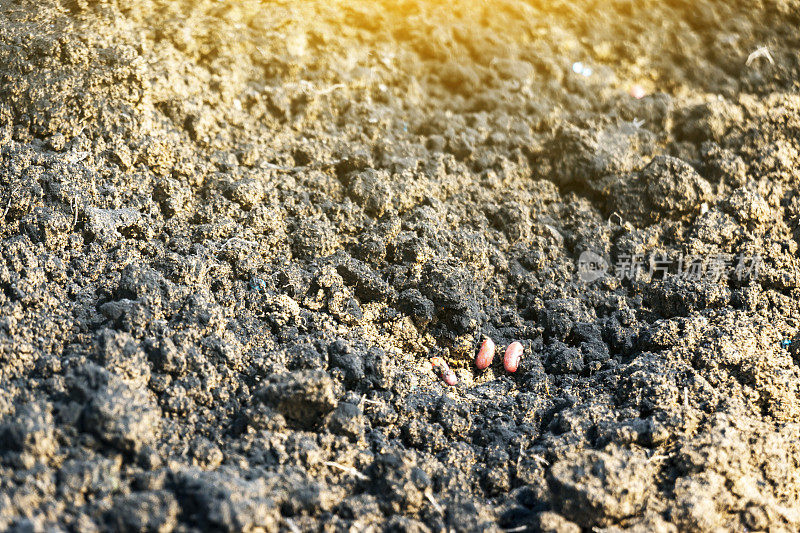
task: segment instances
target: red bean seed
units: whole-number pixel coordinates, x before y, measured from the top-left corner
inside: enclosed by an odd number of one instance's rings
[[[510,344],[505,351],[504,360],[504,367],[507,372],[516,372],[523,352],[523,345],[519,342],[515,341]]]
[[[430,361],[432,365],[439,376],[447,385],[454,386],[459,382],[454,372],[450,369],[448,364],[440,357],[433,357]]]
[[[496,349],[495,343],[488,336],[483,342],[475,360],[475,365],[479,370],[483,370],[490,366],[494,357]]]

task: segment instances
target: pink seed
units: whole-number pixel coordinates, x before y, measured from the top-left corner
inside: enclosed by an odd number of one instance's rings
[[[441,379],[448,385],[453,386],[457,384],[458,380],[454,372],[450,369],[448,364],[440,357],[433,357],[430,362]]]
[[[494,357],[496,349],[495,343],[488,336],[483,342],[475,360],[475,365],[479,370],[483,370],[490,366]]]
[[[640,99],[646,96],[646,91],[642,85],[636,84],[630,87],[629,92],[630,96],[636,99]]]
[[[523,345],[519,342],[515,341],[510,344],[505,351],[504,360],[504,367],[507,372],[516,372],[523,352]]]

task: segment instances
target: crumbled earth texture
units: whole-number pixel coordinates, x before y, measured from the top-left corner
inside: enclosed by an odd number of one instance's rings
[[[797,0],[458,0],[302,1],[210,0],[0,0],[0,531],[359,531],[431,532],[448,531],[797,531],[800,526],[800,4]],[[586,251],[608,263],[608,274],[590,281],[579,276],[578,260]],[[482,373],[471,364],[484,335],[499,345],[493,365]],[[502,350],[515,339],[526,348],[517,373],[503,371]],[[445,358],[460,380],[454,388],[442,383],[430,365],[433,356]],[[701,276],[681,276],[676,263],[697,256]],[[758,270],[738,268],[735,257],[761,258]],[[638,84],[647,94],[639,100],[628,94]],[[645,266],[619,272],[634,257]]]

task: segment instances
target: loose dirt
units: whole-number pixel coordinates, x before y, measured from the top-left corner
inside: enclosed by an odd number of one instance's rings
[[[0,529],[20,531],[592,531],[796,531],[800,526],[800,261],[800,4],[796,0],[698,1],[393,1],[347,2],[0,0]],[[493,338],[499,354],[484,372],[472,364],[484,335]],[[513,340],[523,343],[524,357],[514,375],[503,371],[502,353]],[[439,379],[429,361],[434,356],[446,359],[460,381],[452,388]],[[577,269],[583,256],[606,268],[590,280]]]

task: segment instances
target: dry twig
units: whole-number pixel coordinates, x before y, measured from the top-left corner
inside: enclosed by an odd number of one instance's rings
[[[360,472],[354,468],[330,461],[323,461],[323,464],[327,466],[337,468],[358,478],[358,479],[365,480],[369,479],[368,477]]]
[[[755,60],[762,57],[768,60],[771,65],[775,64],[774,60],[771,54],[766,46],[761,46],[749,55],[746,61],[746,66],[750,66]]]

